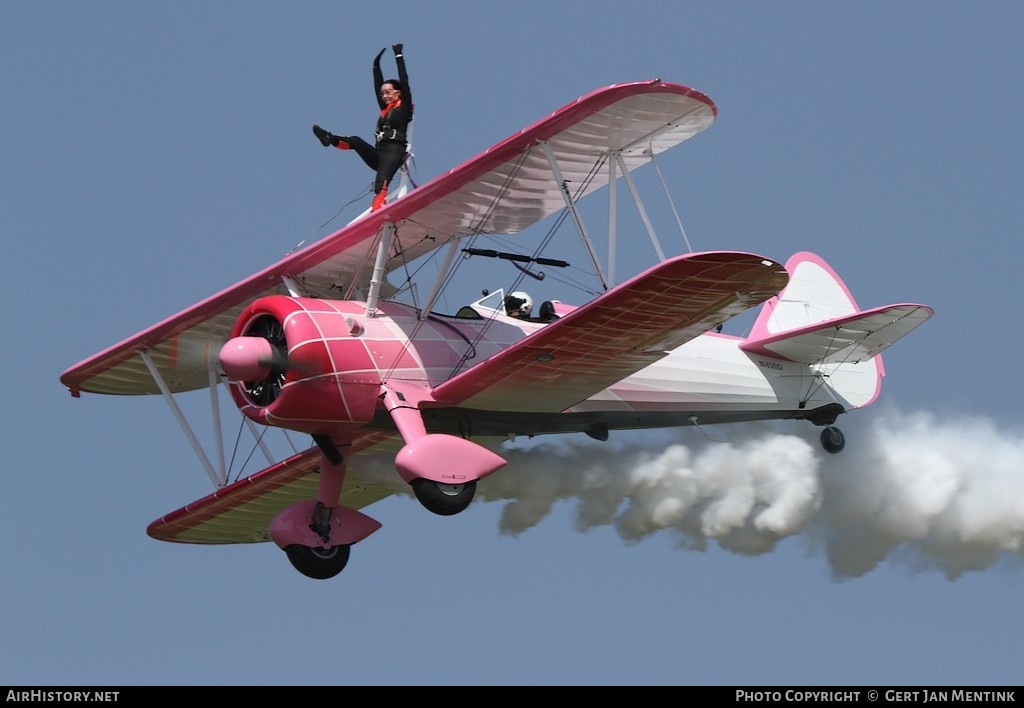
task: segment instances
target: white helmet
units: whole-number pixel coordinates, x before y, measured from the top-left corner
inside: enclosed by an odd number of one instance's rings
[[[513,291],[506,299],[506,310],[510,313],[517,311],[527,315],[532,312],[533,302],[529,294],[524,291]]]

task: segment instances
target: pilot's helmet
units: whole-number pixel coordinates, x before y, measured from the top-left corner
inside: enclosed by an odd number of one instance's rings
[[[506,311],[510,315],[528,317],[532,311],[533,301],[529,294],[523,291],[515,291],[505,298]]]

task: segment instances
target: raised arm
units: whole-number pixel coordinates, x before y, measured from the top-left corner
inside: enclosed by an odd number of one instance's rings
[[[376,99],[381,109],[385,108],[386,102],[381,98],[380,91],[384,81],[382,71],[380,67],[380,61],[382,56],[385,52],[387,48],[382,48],[373,61],[374,91]]]
[[[398,72],[398,77],[402,85],[403,92],[402,99],[402,103],[407,109],[408,116],[411,120],[413,109],[413,102],[411,94],[411,90],[405,63],[404,58],[403,43],[393,45]]]

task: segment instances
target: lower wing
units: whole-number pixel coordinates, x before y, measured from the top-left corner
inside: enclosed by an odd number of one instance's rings
[[[148,535],[159,540],[184,543],[207,544],[256,543],[271,540],[268,529],[271,521],[281,510],[294,503],[316,498],[318,485],[318,468],[321,456],[318,448],[313,447],[191,503],[152,522],[147,529]],[[394,482],[379,481],[367,474],[349,470],[338,503],[354,509],[362,508],[396,493],[402,483],[393,473],[393,459],[388,458],[388,474],[380,479]],[[353,443],[352,454],[358,455],[385,449],[395,433],[368,430]]]

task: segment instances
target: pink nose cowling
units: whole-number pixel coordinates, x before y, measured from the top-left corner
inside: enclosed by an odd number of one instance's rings
[[[250,337],[242,336],[228,340],[223,346],[219,355],[219,361],[222,368],[229,379],[236,381],[258,381],[267,377],[270,372],[270,364],[273,359],[273,350],[271,344],[265,339],[261,337]]]

